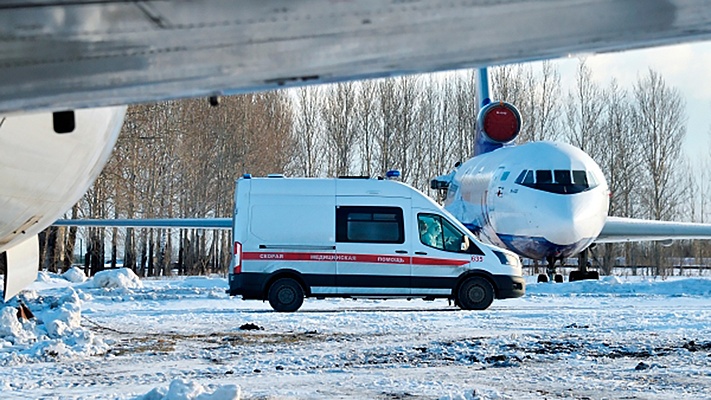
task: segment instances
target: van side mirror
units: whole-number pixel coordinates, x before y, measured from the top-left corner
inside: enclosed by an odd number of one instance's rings
[[[464,235],[463,234],[461,242],[460,249],[463,252],[465,252],[469,249],[470,245],[469,239],[468,236]]]

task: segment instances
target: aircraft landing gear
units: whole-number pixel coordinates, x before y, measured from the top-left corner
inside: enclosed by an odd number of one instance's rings
[[[537,280],[538,283],[554,282],[559,283],[563,283],[564,279],[561,274],[556,273],[556,263],[558,260],[552,257],[547,257],[547,265],[546,274],[539,274]]]
[[[569,275],[569,282],[572,282],[582,280],[599,280],[599,271],[589,271],[587,268],[589,263],[588,256],[590,249],[591,248],[587,248],[580,253],[579,258],[579,263],[578,270],[571,271]]]

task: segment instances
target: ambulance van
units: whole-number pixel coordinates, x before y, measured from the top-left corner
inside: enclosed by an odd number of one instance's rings
[[[274,311],[293,312],[301,307],[304,297],[395,298],[452,299],[461,309],[480,310],[488,308],[493,300],[520,297],[526,292],[521,263],[517,256],[509,251],[481,243],[455,218],[423,193],[399,181],[367,178],[336,178],[332,179],[271,177],[253,178],[247,175],[237,181],[233,221],[234,253],[229,276],[229,294],[247,299],[268,300]]]

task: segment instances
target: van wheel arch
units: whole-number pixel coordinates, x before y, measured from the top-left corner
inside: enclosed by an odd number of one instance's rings
[[[280,270],[273,273],[267,280],[262,290],[262,300],[267,300],[268,298],[269,290],[274,283],[278,280],[284,278],[290,278],[295,280],[302,288],[306,297],[310,297],[311,293],[310,287],[306,284],[303,278],[299,272],[292,270]]]

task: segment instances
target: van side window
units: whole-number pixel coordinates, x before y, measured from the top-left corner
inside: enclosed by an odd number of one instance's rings
[[[462,243],[464,234],[448,221],[440,216],[433,214],[418,214],[418,224],[421,242],[427,246],[450,252],[465,253],[483,255],[484,253],[473,243],[469,241],[469,248],[465,251],[462,250]]]
[[[345,242],[384,243],[404,243],[404,233],[403,212],[401,208],[395,207],[346,206],[336,207],[336,242]]]

